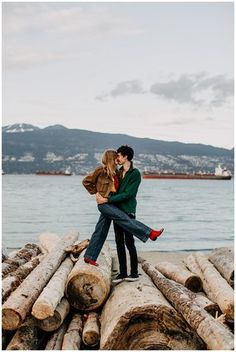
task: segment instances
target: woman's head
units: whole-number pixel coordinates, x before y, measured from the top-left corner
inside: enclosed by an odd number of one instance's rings
[[[114,150],[105,150],[102,156],[102,164],[104,165],[104,169],[105,169],[108,175],[108,176],[113,177],[113,174],[116,168],[117,162],[116,163],[117,156],[117,152]]]

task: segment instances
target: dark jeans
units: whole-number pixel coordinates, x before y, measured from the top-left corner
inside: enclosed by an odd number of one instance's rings
[[[132,276],[137,276],[138,274],[138,261],[134,238],[132,234],[124,230],[118,225],[115,222],[114,224],[115,238],[116,242],[118,258],[119,262],[120,274],[124,277],[128,276],[127,275],[127,260],[126,255],[125,244],[129,252],[130,258],[131,277]],[[132,214],[129,214],[129,217],[134,219],[136,217]]]
[[[140,222],[135,219],[131,219],[128,215],[117,207],[112,204],[106,204],[98,205],[98,207],[101,214],[95,228],[95,230],[91,237],[89,245],[86,251],[84,256],[93,260],[96,260],[100,252],[107,237],[110,226],[112,220],[123,229],[131,233],[145,243],[148,240],[151,230],[152,229]]]

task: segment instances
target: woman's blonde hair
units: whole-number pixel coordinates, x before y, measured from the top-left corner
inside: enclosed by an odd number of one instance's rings
[[[105,150],[102,156],[102,163],[105,171],[109,177],[113,180],[113,176],[116,166],[115,160],[117,156],[117,152],[114,150]]]

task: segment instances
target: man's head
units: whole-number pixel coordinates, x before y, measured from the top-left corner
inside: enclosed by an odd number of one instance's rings
[[[130,147],[127,145],[123,145],[117,149],[117,160],[119,165],[123,165],[126,161],[132,161],[134,154],[134,150]]]

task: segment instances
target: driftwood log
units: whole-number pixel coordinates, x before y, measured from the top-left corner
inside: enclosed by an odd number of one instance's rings
[[[214,249],[211,253],[208,258],[210,261],[216,268],[226,280],[230,285],[232,288],[234,285],[234,252],[232,248],[226,247],[222,247],[220,248]]]
[[[24,264],[34,257],[41,253],[41,249],[38,245],[29,243],[20,249],[14,251],[9,254],[7,259],[2,263],[2,274],[3,278],[10,273],[16,270],[19,266]]]
[[[33,318],[29,316],[25,321],[17,330],[7,347],[7,350],[39,350],[41,346],[45,339],[45,335],[44,334],[37,326],[34,319]]]
[[[151,278],[155,284],[176,309],[182,315],[192,328],[193,328],[206,344],[208,349],[217,350],[232,350],[234,347],[234,339],[233,334],[228,331],[222,324],[218,322],[199,305],[195,301],[193,297],[197,295],[183,286],[173,281],[166,278],[153,267],[152,265],[145,261],[142,262],[142,267]]]
[[[180,265],[178,265],[168,262],[161,262],[156,265],[157,270],[161,272],[164,276],[181,284],[188,288],[190,290],[194,292],[198,292],[202,290],[202,281],[200,277],[192,273],[191,272]]]
[[[80,314],[79,313],[75,313],[72,318],[72,319],[64,336],[62,346],[62,350],[79,350],[80,348],[81,343],[82,323],[82,319]]]
[[[32,310],[32,315],[38,319],[45,319],[54,315],[54,311],[64,295],[66,281],[69,274],[73,267],[73,263],[70,258],[66,258],[54,274],[34,304]]]
[[[57,234],[49,232],[45,232],[40,234],[39,239],[40,249],[41,247],[42,252],[46,254],[51,252],[57,245],[61,240],[61,239]]]
[[[68,301],[64,296],[57,306],[54,312],[54,315],[51,317],[41,320],[37,320],[37,324],[42,330],[47,331],[54,331],[58,329],[62,324],[67,316],[70,310],[70,306]]]
[[[67,240],[63,240],[56,246],[54,251],[50,252],[36,268],[32,271],[18,288],[14,291],[3,305],[2,310],[2,324],[4,329],[9,330],[14,330],[18,328],[22,323],[27,315],[30,311],[34,303],[42,291],[45,286],[62,262],[66,255],[65,249],[68,245],[73,244],[76,240],[78,236],[77,234],[72,234]]]
[[[204,293],[205,292],[199,292],[196,294],[196,298],[195,296],[194,301],[204,309],[211,315],[215,318],[220,316],[222,313],[217,303],[211,301]]]
[[[2,301],[4,302],[9,296],[23,281],[29,274],[42,260],[44,256],[41,254],[37,255],[39,256],[33,258],[28,262],[24,264],[19,267],[14,271],[6,276],[2,281]]]
[[[62,345],[63,339],[67,329],[68,323],[67,321],[64,321],[60,328],[54,332],[50,339],[49,340],[46,345],[45,350],[60,350],[62,349]]]
[[[84,324],[82,335],[82,339],[85,345],[92,347],[97,345],[99,344],[100,336],[100,329],[98,315],[96,312],[90,312],[89,314],[88,312],[87,318]]]
[[[189,326],[182,317],[170,304],[152,282],[150,278],[143,272],[138,282],[123,282],[115,286],[102,311],[100,320],[101,326],[101,334],[100,349],[117,350],[129,350],[150,349],[161,350],[166,349],[189,350],[195,350],[204,349],[205,346],[199,337]]]
[[[85,311],[92,311],[98,308],[104,303],[108,296],[110,291],[111,283],[111,274],[112,256],[111,251],[108,244],[105,243],[97,261],[99,265],[98,267],[85,263],[83,257],[84,252],[81,254],[79,259],[75,264],[73,268],[68,277],[66,287],[66,295],[71,305],[77,309]]]
[[[185,261],[186,264],[189,268],[192,271],[196,270],[196,274],[197,274],[202,278],[203,284],[203,288],[207,295],[212,301],[217,303],[223,313],[225,313],[228,319],[234,319],[234,294],[233,290],[224,278],[220,274],[211,262],[207,258],[203,253],[197,252],[186,258]],[[191,266],[194,261],[195,258],[195,265]],[[198,267],[195,267],[197,263]]]
[[[75,243],[73,246],[69,246],[66,250],[69,254],[72,261],[74,262],[78,261],[79,257],[80,254],[88,247],[89,241],[88,239],[87,239],[80,242]]]

